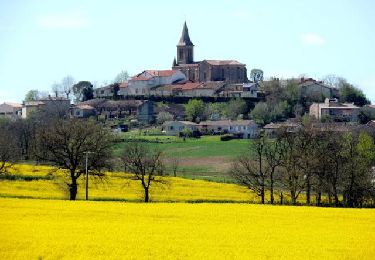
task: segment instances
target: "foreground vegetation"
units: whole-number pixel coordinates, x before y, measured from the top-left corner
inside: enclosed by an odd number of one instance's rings
[[[71,259],[172,259],[270,259],[372,259],[375,253],[373,241],[375,237],[375,211],[365,209],[341,209],[301,207],[275,207],[260,205],[238,204],[169,204],[157,203],[149,204],[109,202],[60,201],[15,199],[4,199],[0,200],[0,224],[2,228],[0,239],[0,259],[54,259],[58,258]]]
[[[244,187],[233,184],[218,183],[199,180],[191,180],[175,177],[163,177],[164,182],[152,184],[150,191],[150,200],[156,202],[219,202],[258,202],[256,195]],[[69,191],[65,183],[67,177],[65,172],[49,166],[39,166],[20,164],[14,166],[10,169],[8,175],[4,175],[0,180],[0,197],[53,199],[69,199]],[[89,200],[102,200],[109,201],[114,200],[139,202],[143,200],[144,192],[142,188],[141,183],[134,179],[132,175],[120,172],[112,173],[108,172],[103,178],[94,177],[90,177],[89,182]],[[83,178],[78,180],[78,190],[77,199],[81,200],[85,198],[85,179]]]

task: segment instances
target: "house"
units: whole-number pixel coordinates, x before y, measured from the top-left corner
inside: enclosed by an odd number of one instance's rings
[[[17,103],[5,102],[2,104],[0,104],[0,117],[4,117],[12,119],[16,119],[21,117],[22,107],[22,105]]]
[[[288,121],[287,122],[273,123],[272,122],[268,124],[263,127],[263,130],[266,136],[272,138],[276,137],[279,132],[285,130],[283,131],[292,132],[297,132],[302,126],[300,123]]]
[[[155,102],[149,101],[145,101],[137,107],[137,118],[139,122],[146,124],[150,124],[154,122],[155,122],[154,103]]]
[[[146,70],[129,79],[128,84],[125,91],[126,95],[139,95],[143,96],[146,95],[150,95],[151,89],[157,86],[170,84],[186,80],[185,75],[181,71],[177,70]]]
[[[352,103],[339,103],[337,99],[332,99],[326,98],[324,103],[313,103],[310,107],[309,114],[319,120],[326,118],[330,118],[336,121],[349,121],[354,122],[358,121],[358,117],[360,108]]]
[[[79,111],[80,115],[83,107],[87,116],[90,112],[95,114],[98,116],[102,116],[106,119],[124,118],[129,117],[135,118],[139,121],[147,124],[152,123],[155,119],[154,106],[154,102],[150,101],[132,100],[111,100],[102,98],[98,99],[94,99],[82,102],[77,105],[76,112]],[[91,110],[92,107],[94,111]]]
[[[120,96],[122,91],[121,90],[121,86],[125,86],[124,84],[114,83],[112,84],[94,89],[94,93],[93,94],[94,98],[107,98],[111,99],[116,98]]]
[[[234,120],[236,121],[228,120],[222,120],[220,121],[203,121],[198,124],[188,121],[168,121],[164,123],[163,127],[167,135],[177,135],[187,129],[191,132],[195,132],[198,131],[202,134],[222,134],[227,133],[234,134],[240,136],[245,139],[254,138],[258,135],[258,127],[256,123],[252,120]]]
[[[163,124],[163,128],[167,136],[168,135],[175,136],[184,131],[187,130],[191,132],[194,132],[198,130],[198,124],[188,121],[168,121]]]
[[[252,120],[221,120],[217,121],[203,121],[198,125],[198,129],[203,133],[208,134],[220,134],[225,133],[234,134],[240,136],[245,139],[256,138],[258,135],[258,127],[256,123]]]
[[[311,78],[305,78],[303,76],[298,84],[300,92],[301,97],[308,97],[315,100],[320,100],[323,98],[332,98],[338,96],[338,90],[334,88],[328,86],[323,83],[323,81],[318,81]]]
[[[59,97],[54,97],[48,96],[50,97],[40,99],[36,101],[25,101],[22,106],[22,118],[27,119],[32,113],[36,112],[45,113],[49,115],[60,117],[61,117],[65,116],[69,114],[70,106],[70,100],[65,98]]]
[[[203,83],[197,82],[193,82],[187,81],[189,82],[180,82],[173,84],[162,85],[154,88],[150,91],[150,95],[163,96],[171,96],[192,97],[210,97],[215,96],[218,90],[222,88],[224,84],[221,82],[209,82]]]
[[[96,112],[95,108],[89,105],[83,104],[79,104],[77,105],[72,107],[71,110],[71,117],[78,118],[86,118],[97,115],[96,114]]]
[[[194,82],[222,81],[228,83],[243,83],[248,81],[247,76],[246,65],[235,60],[212,60],[194,61],[194,45],[190,38],[186,22],[185,21],[180,39],[177,45],[177,59],[174,57],[172,68],[174,70],[179,70],[186,75],[187,80]]]
[[[242,86],[242,90],[241,97],[246,97],[257,98],[258,96],[259,88],[259,84],[257,83],[243,83]]]

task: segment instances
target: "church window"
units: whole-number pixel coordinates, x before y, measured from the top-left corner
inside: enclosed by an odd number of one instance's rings
[[[179,51],[180,60],[183,59],[183,51],[181,48]]]

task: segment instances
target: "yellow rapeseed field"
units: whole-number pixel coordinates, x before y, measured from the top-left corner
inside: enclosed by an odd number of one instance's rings
[[[289,207],[242,204],[224,204],[154,203],[148,204],[140,203],[48,200],[0,198],[0,259],[217,259],[375,259],[375,211],[368,209],[345,209],[302,207]]]
[[[166,184],[160,184],[156,183],[151,185],[150,196],[152,201],[175,202],[200,201],[231,201],[235,202],[258,201],[258,198],[254,194],[244,187],[232,184],[218,183],[199,180],[192,180],[181,178],[169,177],[165,177]],[[50,175],[55,177],[51,179],[42,179],[30,181],[16,180],[6,180],[0,181],[0,197],[6,197],[56,199],[68,199],[68,197],[66,173],[49,166],[37,166],[20,164],[15,166],[10,170],[10,174],[13,174],[44,177]],[[132,180],[130,174],[118,173],[114,173],[108,172],[103,179],[89,179],[89,199],[94,200],[114,200],[137,201],[142,201],[144,195],[143,190],[139,181]],[[83,175],[79,180],[78,194],[77,199],[84,199],[85,195],[85,180]]]

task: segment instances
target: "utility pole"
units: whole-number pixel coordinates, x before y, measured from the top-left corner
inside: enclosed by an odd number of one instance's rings
[[[86,162],[85,166],[86,180],[86,200],[88,200],[88,154],[90,153],[94,153],[92,152],[87,151],[89,152],[84,152],[86,156],[86,161],[84,162]]]

